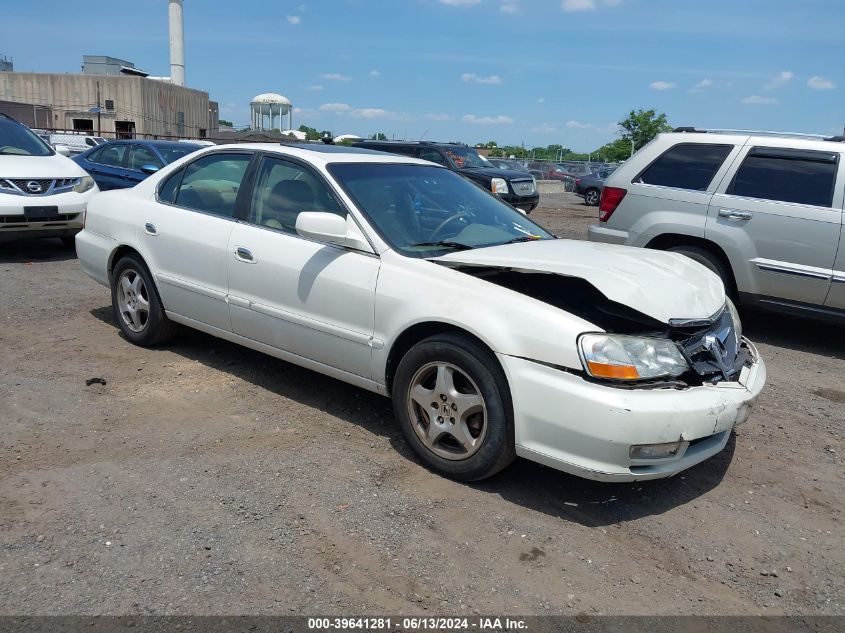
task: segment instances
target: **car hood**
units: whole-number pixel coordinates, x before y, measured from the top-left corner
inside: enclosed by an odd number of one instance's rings
[[[463,174],[492,178],[496,177],[508,180],[524,180],[532,178],[529,173],[515,170],[503,169],[492,167],[488,168],[465,168],[460,170]]]
[[[85,171],[70,159],[58,154],[51,156],[40,156],[0,155],[0,178],[30,178],[39,179],[80,177],[86,175]]]
[[[665,323],[672,319],[706,319],[718,312],[726,302],[723,285],[718,276],[696,262],[680,254],[624,246],[560,239],[527,242],[456,252],[430,259],[443,264],[459,264],[563,275],[584,279],[608,298]]]

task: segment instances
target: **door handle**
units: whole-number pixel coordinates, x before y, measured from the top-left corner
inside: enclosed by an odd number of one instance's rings
[[[153,224],[148,222],[144,224],[144,229],[147,234],[153,236],[157,236],[158,234],[156,226]]]
[[[731,220],[750,220],[754,214],[749,211],[742,211],[730,209],[720,209],[718,213],[719,217],[725,218]]]
[[[249,249],[242,247],[236,247],[235,256],[238,260],[243,262],[252,264],[257,263],[252,253]]]

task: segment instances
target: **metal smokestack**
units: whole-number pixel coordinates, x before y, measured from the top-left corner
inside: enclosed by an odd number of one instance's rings
[[[183,4],[182,0],[169,0],[169,35],[171,68],[170,75],[172,84],[181,86],[185,85],[184,31],[183,16]]]

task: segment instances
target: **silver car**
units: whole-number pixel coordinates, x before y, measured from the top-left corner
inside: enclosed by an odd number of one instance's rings
[[[728,293],[747,304],[834,319],[845,319],[845,239],[843,229],[843,198],[845,194],[845,138],[807,135],[681,128],[672,133],[660,134],[609,177],[601,194],[598,223],[588,228],[590,240],[680,252],[696,260],[720,276]]]

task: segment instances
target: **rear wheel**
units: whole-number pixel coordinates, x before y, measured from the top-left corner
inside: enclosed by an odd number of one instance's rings
[[[600,198],[600,194],[599,189],[591,188],[586,190],[584,197],[585,203],[589,206],[598,206]]]
[[[132,343],[143,346],[151,346],[167,341],[175,335],[178,326],[166,317],[162,303],[147,267],[138,255],[126,255],[115,265],[112,275],[112,301],[114,314],[120,328],[126,338]]]
[[[493,475],[511,463],[515,457],[512,407],[507,382],[495,357],[490,351],[469,338],[453,334],[442,334],[425,339],[409,350],[399,364],[393,384],[394,413],[406,439],[414,451],[428,467],[450,478],[466,481],[479,480]]]
[[[667,251],[680,253],[703,265],[720,277],[724,285],[726,294],[735,300],[736,297],[736,290],[732,274],[730,269],[722,259],[707,249],[699,246],[691,245],[681,245],[673,247],[667,249]]]

